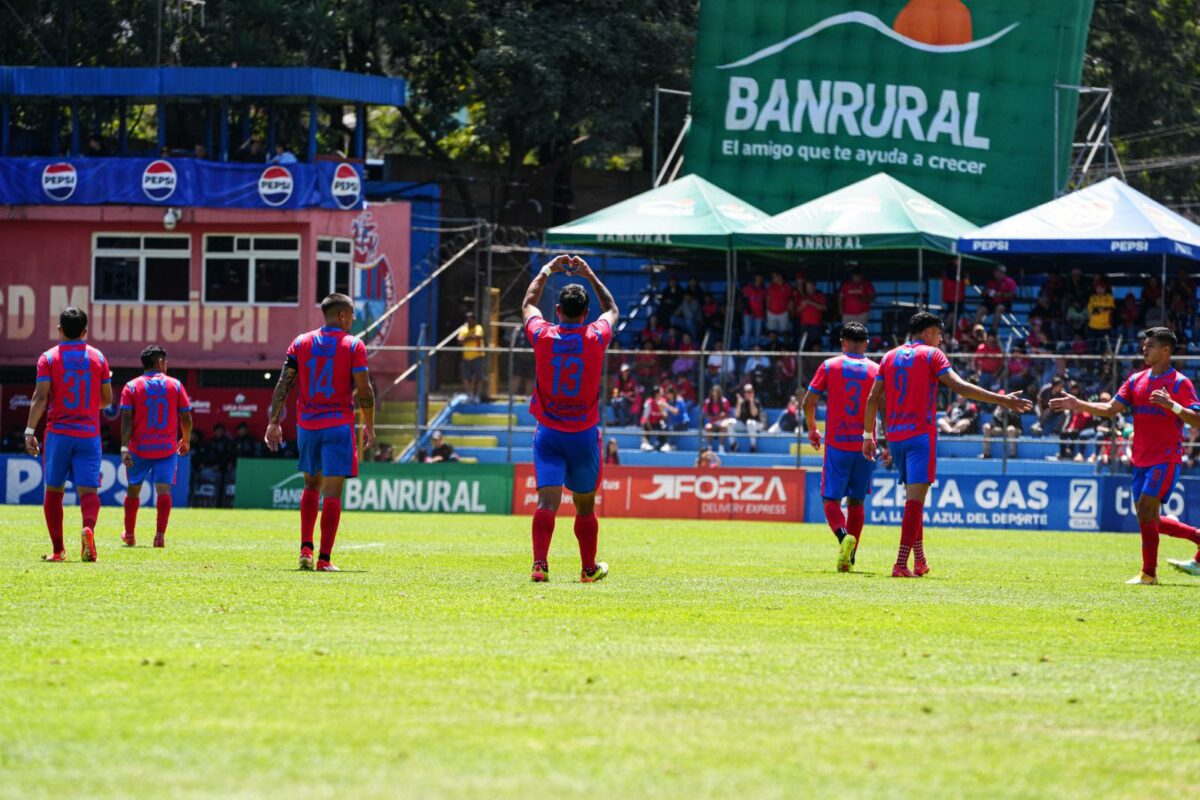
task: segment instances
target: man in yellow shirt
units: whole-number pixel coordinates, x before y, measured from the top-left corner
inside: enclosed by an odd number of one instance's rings
[[[466,393],[471,397],[473,402],[478,402],[482,399],[485,375],[486,355],[482,349],[484,345],[484,329],[476,320],[473,311],[467,311],[465,317],[465,321],[458,331],[457,341],[463,347],[461,369],[461,375]]]
[[[1116,305],[1114,296],[1106,281],[1101,278],[1097,278],[1094,283],[1094,293],[1089,297],[1088,308],[1089,321],[1088,328],[1088,338],[1093,352],[1102,352],[1104,340],[1109,337],[1112,329],[1112,318]]]

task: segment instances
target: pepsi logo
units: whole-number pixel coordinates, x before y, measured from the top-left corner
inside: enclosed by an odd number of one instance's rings
[[[47,196],[56,201],[64,201],[70,198],[75,192],[78,182],[78,173],[72,164],[64,162],[58,162],[46,166],[43,171],[41,180],[43,190]]]
[[[285,204],[290,198],[293,192],[294,184],[293,177],[290,171],[281,165],[270,165],[261,173],[258,183],[258,189],[260,197],[266,205],[276,207]]]
[[[361,195],[361,180],[357,171],[350,163],[340,163],[335,170],[331,186],[331,193],[336,204],[343,209],[351,209],[358,203]]]
[[[147,197],[155,201],[164,201],[173,195],[178,184],[178,178],[175,168],[166,160],[157,160],[150,163],[143,172],[142,179],[142,188]]]

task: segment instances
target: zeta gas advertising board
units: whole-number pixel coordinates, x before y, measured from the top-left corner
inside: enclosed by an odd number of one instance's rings
[[[686,147],[686,167],[772,215],[882,171],[977,223],[990,222],[1049,200],[1066,174],[1079,96],[1059,89],[1060,129],[1055,137],[1055,83],[1078,85],[1093,0],[704,0],[701,10],[692,89],[693,120]],[[1057,146],[1059,171],[1057,185],[1054,168]]]

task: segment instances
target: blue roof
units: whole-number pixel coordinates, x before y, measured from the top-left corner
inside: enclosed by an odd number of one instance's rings
[[[1200,261],[1200,226],[1146,196],[1114,177],[981,228],[959,239],[959,253],[1001,258],[1009,254],[1038,255],[1084,255],[1122,257],[1126,256],[1171,255]]]
[[[0,95],[16,98],[94,97],[121,97],[148,100],[186,100],[204,98],[268,98],[375,105],[402,106],[406,99],[406,83],[403,79],[300,67],[228,67],[136,68],[0,67]]]

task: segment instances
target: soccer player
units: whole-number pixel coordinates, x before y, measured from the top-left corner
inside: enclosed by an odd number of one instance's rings
[[[82,518],[82,560],[89,563],[97,560],[94,532],[100,506],[98,491],[101,469],[100,410],[112,403],[111,371],[102,352],[85,343],[88,321],[87,314],[79,308],[69,307],[61,311],[58,328],[62,341],[38,358],[36,373],[36,387],[32,398],[25,436],[26,451],[36,458],[42,451],[35,431],[44,412],[47,417],[44,466],[45,470],[44,515],[54,551],[42,560],[53,562],[66,561],[63,534],[63,502],[66,481],[71,480],[78,494]]]
[[[924,576],[930,571],[923,548],[923,512],[930,484],[936,479],[936,408],[938,383],[942,384],[961,396],[1024,413],[1032,407],[1029,401],[1017,395],[1002,395],[988,391],[959,377],[941,350],[944,323],[939,317],[928,312],[918,312],[909,320],[909,342],[888,352],[883,358],[867,403],[862,445],[864,457],[874,460],[876,418],[880,403],[884,401],[887,442],[898,469],[900,482],[906,485],[906,501],[902,521],[900,545],[892,576],[908,578]],[[914,569],[908,569],[909,552],[914,555]]]
[[[576,512],[574,528],[581,556],[581,582],[590,583],[605,578],[609,566],[596,560],[598,522],[594,512],[595,494],[600,482],[601,457],[598,402],[604,355],[619,313],[612,295],[582,258],[560,255],[544,266],[530,284],[523,302],[524,329],[535,354],[536,380],[529,407],[538,424],[534,435],[533,452],[539,502],[532,521],[533,564],[531,578],[535,582],[548,581],[548,554],[564,485],[572,492]],[[602,314],[590,325],[583,324],[588,315],[589,297],[582,284],[569,284],[560,291],[556,308],[559,325],[548,322],[537,307],[550,274],[567,273],[588,280],[599,299]]]
[[[172,504],[171,492],[176,480],[178,456],[188,454],[193,423],[189,399],[181,382],[167,375],[167,354],[165,349],[157,344],[145,348],[140,355],[145,373],[123,386],[120,399],[122,456],[127,472],[128,487],[124,507],[124,532],[121,538],[126,546],[133,547],[136,543],[135,528],[143,483],[149,478],[154,484],[156,493],[157,521],[154,548],[165,548],[165,536]]]
[[[1177,522],[1167,522],[1161,518],[1161,505],[1170,495],[1178,478],[1182,461],[1183,422],[1200,425],[1200,401],[1190,380],[1172,368],[1171,359],[1177,343],[1175,335],[1167,328],[1157,327],[1145,330],[1141,348],[1147,369],[1135,373],[1124,382],[1114,398],[1104,403],[1087,402],[1069,394],[1052,399],[1049,404],[1052,410],[1081,411],[1110,418],[1126,407],[1132,411],[1134,431],[1132,489],[1142,542],[1142,571],[1126,583],[1133,585],[1156,585],[1158,581],[1156,568],[1160,532],[1194,541],[1190,528]]]
[[[819,451],[822,436],[815,423],[818,398],[826,398],[826,444],[821,483],[821,490],[826,520],[839,542],[838,572],[849,572],[860,540],[865,520],[864,500],[870,489],[875,463],[862,455],[864,403],[874,385],[878,365],[864,356],[868,342],[868,330],[862,323],[850,322],[843,327],[841,335],[842,355],[825,360],[816,370],[804,399],[804,412],[808,423],[810,444]],[[847,512],[843,514],[841,503],[847,497]]]
[[[341,515],[341,497],[345,478],[358,476],[358,448],[355,432],[354,396],[363,416],[362,440],[364,449],[374,444],[374,393],[369,380],[366,347],[358,337],[348,335],[355,317],[351,298],[335,292],[320,303],[326,325],[296,338],[287,351],[285,363],[271,401],[265,442],[273,452],[282,445],[281,420],[285,403],[294,384],[299,383],[298,428],[299,470],[305,474],[300,504],[300,570],[314,570],[314,531],[320,510],[321,536],[315,569],[326,573],[339,571],[330,561]]]

